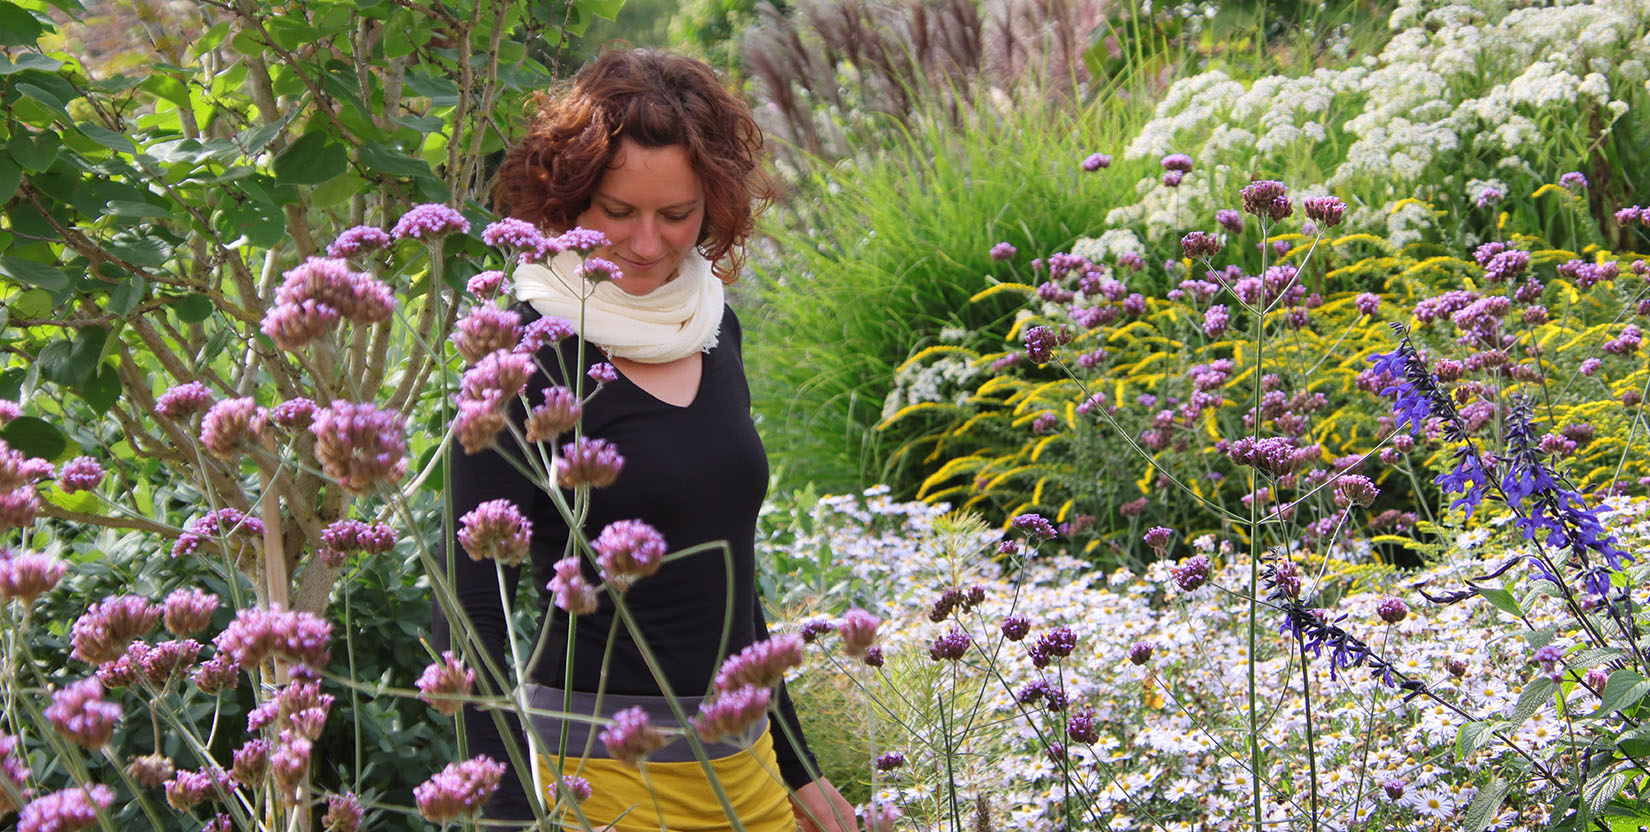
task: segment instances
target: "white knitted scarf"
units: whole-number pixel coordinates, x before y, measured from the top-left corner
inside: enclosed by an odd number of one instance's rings
[[[512,275],[516,299],[531,304],[541,315],[561,317],[579,325],[583,303],[583,337],[613,355],[642,363],[664,363],[715,347],[723,314],[724,296],[723,283],[711,273],[710,263],[696,251],[690,252],[681,263],[676,277],[645,295],[632,295],[606,280],[592,282],[583,277],[581,256],[571,251],[556,256],[546,264],[520,265]]]

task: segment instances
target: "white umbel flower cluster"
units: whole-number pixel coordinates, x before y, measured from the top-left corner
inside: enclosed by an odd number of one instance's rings
[[[1561,133],[1596,129],[1595,112],[1608,132],[1650,89],[1644,55],[1650,53],[1650,0],[1610,0],[1554,6],[1484,1],[1401,0],[1389,19],[1394,35],[1381,53],[1352,66],[1319,69],[1302,77],[1268,76],[1246,85],[1217,70],[1176,81],[1124,153],[1128,159],[1155,159],[1174,152],[1191,154],[1196,166],[1177,189],[1166,186],[1154,173],[1136,183],[1137,202],[1111,210],[1106,223],[1142,223],[1149,238],[1161,239],[1207,223],[1216,208],[1231,207],[1236,187],[1253,176],[1302,167],[1294,162],[1319,153],[1322,142],[1334,141],[1346,148],[1342,160],[1328,171],[1323,186],[1373,210],[1350,212],[1349,230],[1381,233],[1391,229],[1393,207],[1420,182],[1442,180],[1445,173],[1486,178],[1531,170],[1523,160],[1550,158],[1555,148],[1588,144]],[[1419,217],[1408,217],[1390,242],[1413,238]],[[1514,164],[1474,170],[1496,157],[1520,159]]]

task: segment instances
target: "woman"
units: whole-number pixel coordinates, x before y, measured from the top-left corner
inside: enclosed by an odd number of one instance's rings
[[[622,276],[597,285],[581,313],[574,255],[519,269],[513,276],[524,324],[545,315],[584,321],[584,366],[578,366],[579,338],[544,346],[526,397],[536,405],[549,384],[567,384],[561,366],[582,372],[607,361],[618,371],[584,409],[582,431],[613,443],[626,462],[612,486],[592,490],[586,533],[592,537],[615,521],[640,519],[660,531],[672,552],[710,541],[727,541],[734,565],[730,584],[720,550],[679,559],[629,588],[625,600],[677,697],[694,697],[706,691],[716,670],[726,604],[733,604],[728,653],[768,637],[754,585],[754,531],[769,476],[766,457],[750,417],[739,322],[722,300],[722,285],[737,274],[741,246],[753,228],[754,207],[768,192],[759,164],[762,138],[745,104],[727,90],[710,68],[693,59],[637,50],[604,53],[555,95],[542,97],[528,136],[508,154],[494,198],[499,211],[555,233],[578,227],[603,232],[607,243],[591,254],[616,265]],[[535,704],[560,711],[569,654],[574,702],[592,706],[590,693],[602,688],[604,717],[616,712],[609,702],[661,702],[659,685],[604,592],[595,611],[571,617],[544,592],[564,554],[568,531],[550,497],[501,456],[507,433],[492,450],[451,456],[455,518],[490,500],[508,499],[534,524],[530,558],[549,642],[530,671]],[[829,832],[854,828],[853,810],[826,779],[818,778],[788,697],[781,686],[777,700],[779,721],[752,743],[718,744],[717,772],[746,829],[819,828]],[[616,761],[599,759],[602,750],[570,722],[568,771],[579,769],[595,792],[582,808],[590,822],[622,830],[720,828],[729,824],[697,761],[667,747],[645,764],[657,801],[636,799],[640,773]],[[454,557],[457,598],[501,667],[508,666],[504,623],[493,564]],[[465,714],[471,752],[507,759],[493,719],[470,708]],[[489,817],[531,818],[522,786],[512,772],[485,811]],[[517,569],[505,576],[513,598]]]

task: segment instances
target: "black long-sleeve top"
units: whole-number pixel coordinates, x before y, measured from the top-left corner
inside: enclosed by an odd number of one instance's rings
[[[740,325],[731,308],[724,308],[718,345],[704,354],[699,392],[686,408],[662,402],[623,377],[604,386],[584,408],[583,434],[612,442],[626,461],[614,485],[591,491],[590,510],[584,529],[590,540],[614,520],[641,519],[660,531],[672,552],[706,542],[726,541],[733,561],[731,585],[721,550],[714,549],[665,564],[658,573],[634,583],[625,600],[677,696],[707,694],[715,673],[727,601],[733,597],[728,654],[769,636],[754,580],[754,535],[770,475],[766,455],[750,414],[750,396],[742,362]],[[450,453],[452,516],[456,520],[486,500],[509,499],[533,524],[529,560],[538,593],[541,625],[550,627],[547,647],[529,673],[534,682],[563,688],[569,616],[554,605],[546,588],[568,540],[567,528],[548,494],[493,449],[470,455],[457,448]],[[458,599],[499,668],[509,667],[507,637],[494,563],[471,561],[449,529],[444,539],[454,549],[452,581]],[[572,690],[596,691],[604,650],[615,610],[606,592],[600,592],[597,612],[579,617],[574,634]],[[621,620],[608,666],[606,689],[610,693],[656,695],[661,691]],[[561,367],[577,367],[578,338],[570,338],[538,352],[539,368],[528,383],[527,402],[541,404],[545,387],[561,381]],[[777,724],[772,730],[781,776],[793,790],[811,782],[804,759],[813,760],[806,746],[794,747]],[[466,707],[464,715],[471,751],[507,761],[503,743],[491,716]],[[531,818],[523,787],[512,770],[485,811],[492,818]],[[802,736],[791,700],[782,686],[777,710],[796,738]],[[605,359],[600,350],[587,344],[581,373]],[[508,595],[514,598],[520,568],[504,569]],[[496,446],[520,458],[515,439],[501,433]],[[540,316],[528,306],[517,304],[525,325]],[[447,626],[437,613],[437,643],[446,644]],[[586,579],[598,582],[594,566],[583,557]],[[526,412],[518,403],[511,416],[520,427]]]

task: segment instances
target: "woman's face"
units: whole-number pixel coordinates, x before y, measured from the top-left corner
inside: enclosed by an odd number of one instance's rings
[[[616,264],[624,276],[614,283],[629,294],[648,294],[675,276],[683,260],[696,246],[704,218],[705,202],[702,185],[690,162],[686,149],[678,145],[646,149],[628,139],[622,140],[614,162],[596,187],[589,207],[577,217],[577,225],[603,232],[611,243],[594,254]]]

